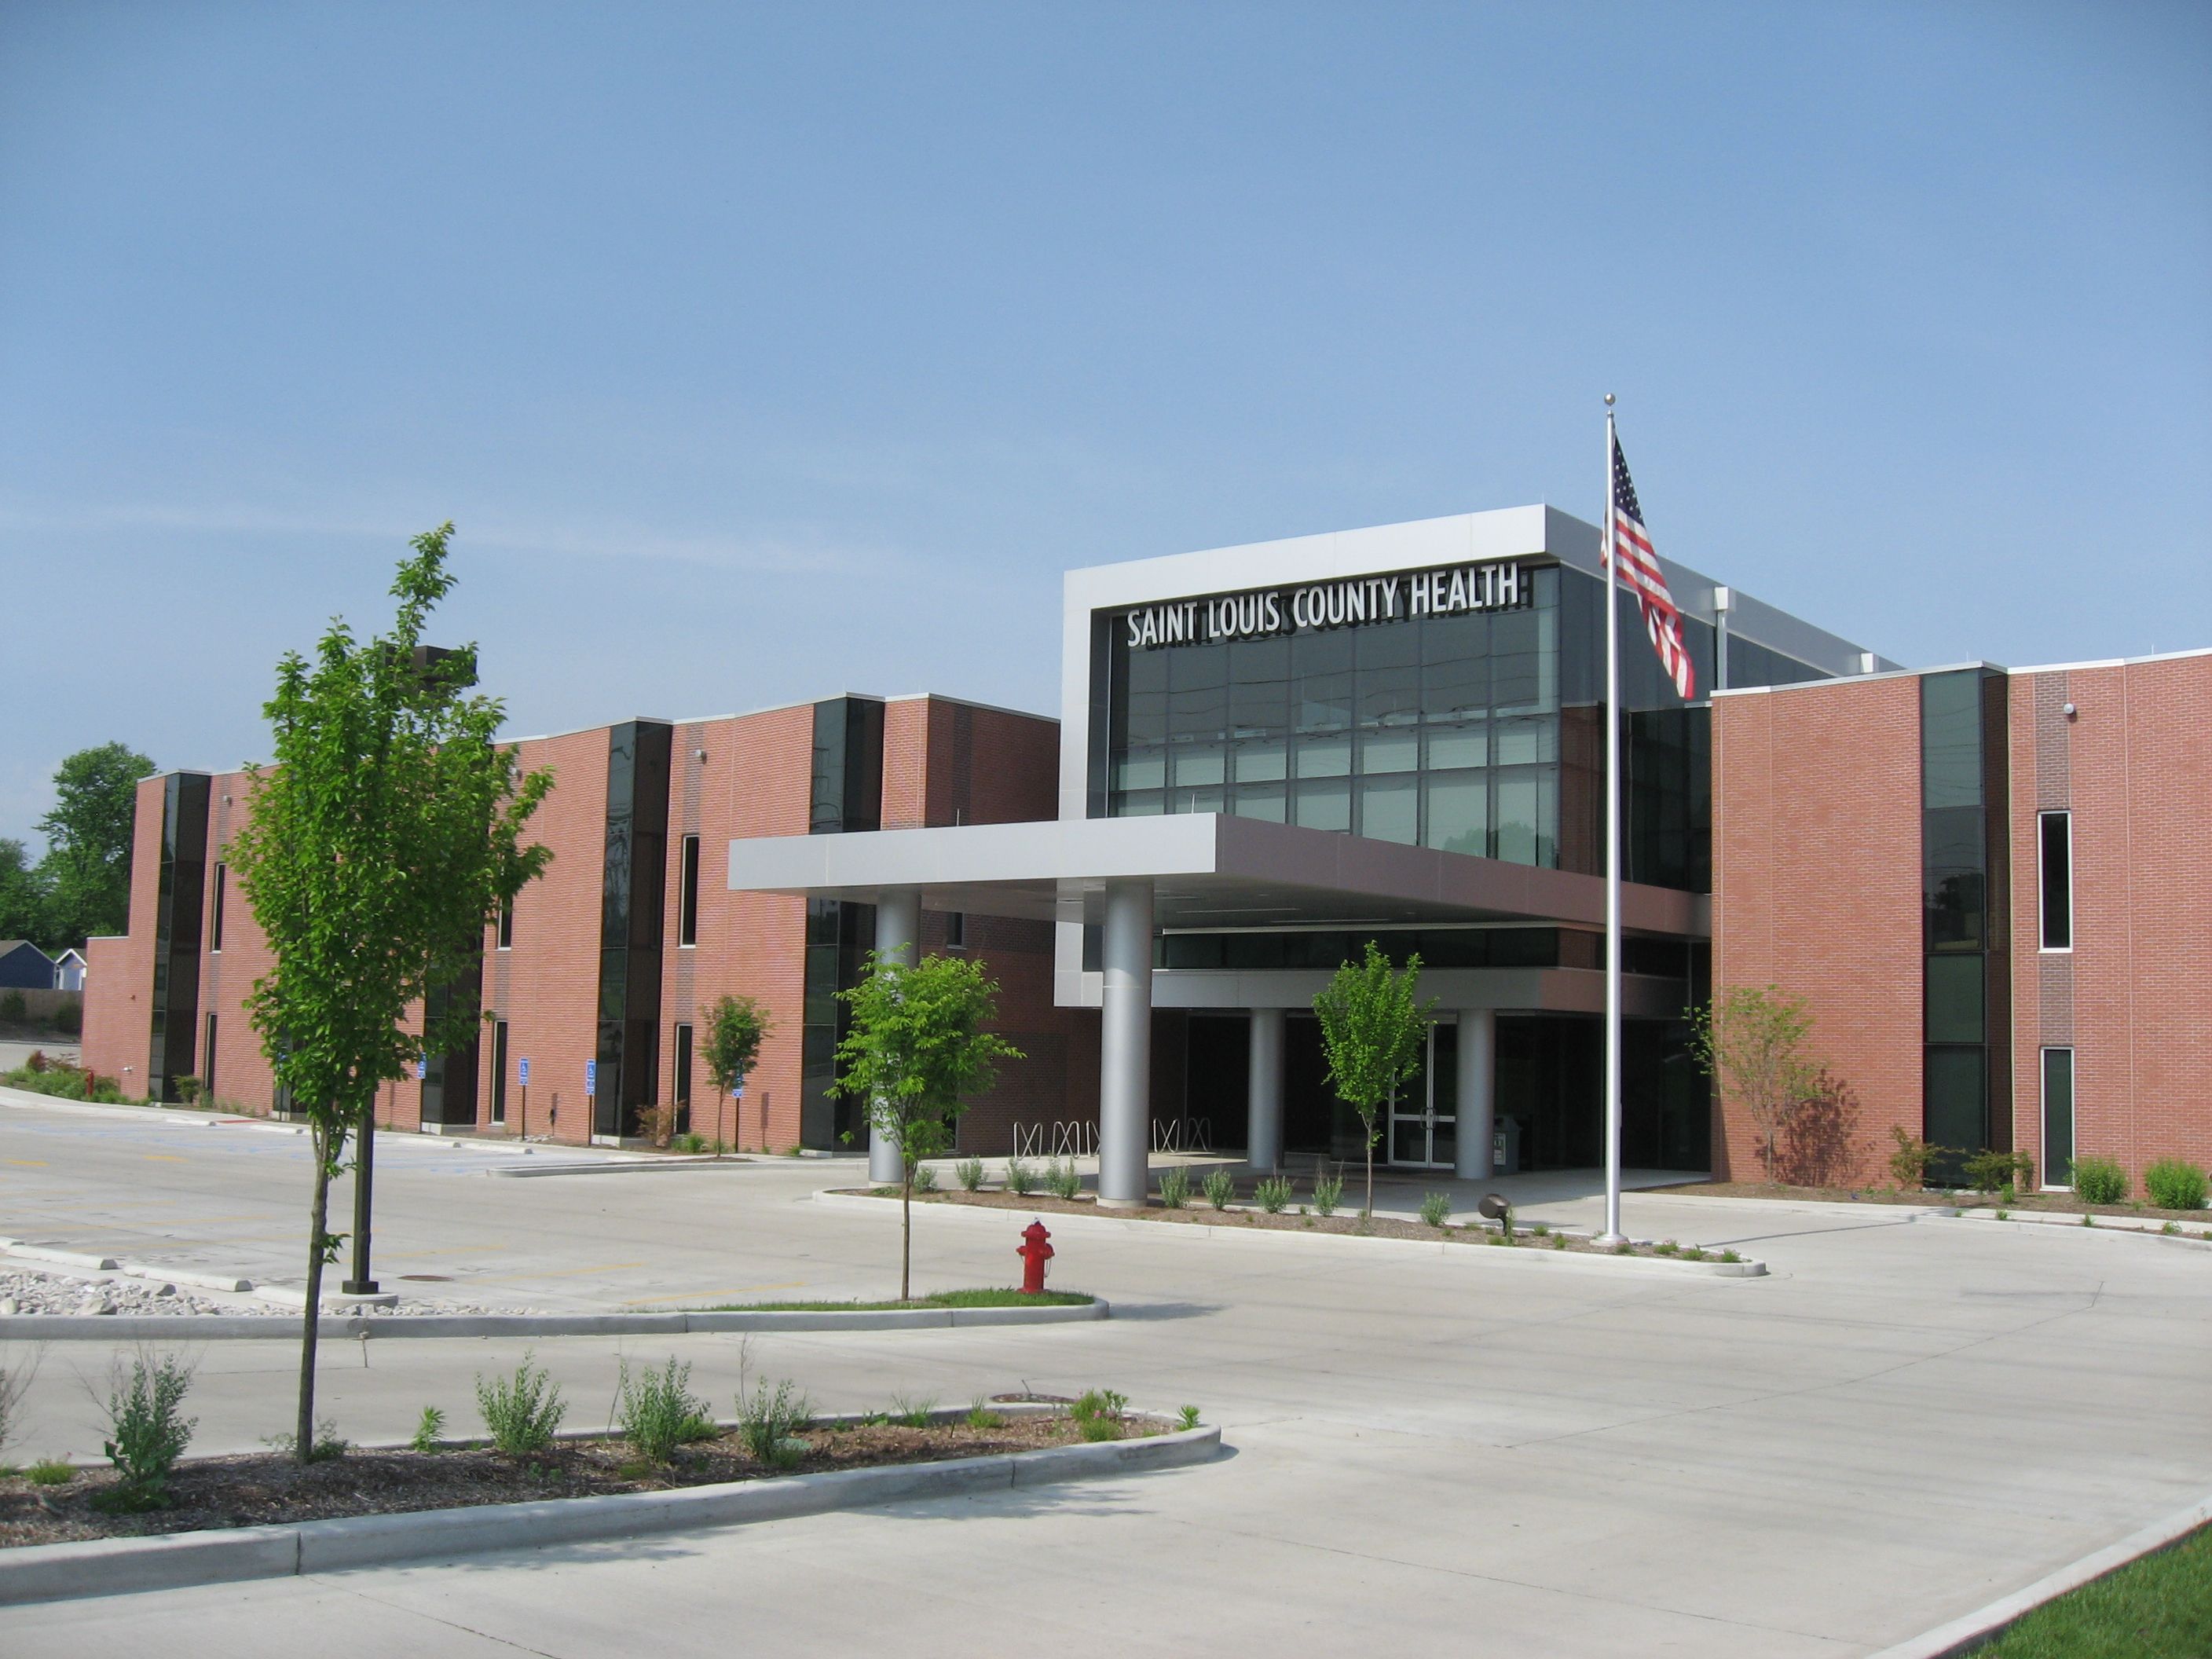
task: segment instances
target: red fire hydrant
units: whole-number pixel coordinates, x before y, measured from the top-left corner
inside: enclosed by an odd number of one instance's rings
[[[1022,1234],[1025,1243],[1016,1253],[1024,1260],[1024,1274],[1021,1290],[1024,1295],[1036,1295],[1043,1293],[1047,1261],[1056,1254],[1048,1242],[1049,1234],[1040,1220],[1033,1220]]]

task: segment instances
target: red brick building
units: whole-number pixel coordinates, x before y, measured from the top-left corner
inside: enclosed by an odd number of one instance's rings
[[[2139,1191],[2144,1165],[2163,1156],[2212,1164],[2212,651],[2013,672],[1982,665],[1723,692],[1712,702],[1714,979],[1717,988],[1774,984],[1807,997],[1817,1018],[1813,1046],[1838,1087],[1784,1155],[1787,1172],[1806,1179],[1884,1181],[1894,1129],[1945,1146],[2025,1152],[2040,1184],[2064,1185],[2075,1155],[2114,1158]],[[1753,1127],[1718,1112],[1712,1141],[1716,1176],[1756,1178],[1759,1163]]]
[[[832,830],[915,828],[1049,817],[1054,810],[1058,730],[1053,720],[922,695],[885,700],[855,696],[694,721],[638,720],[518,742],[523,768],[551,769],[556,782],[531,831],[554,854],[546,872],[486,936],[479,998],[488,1018],[473,1052],[427,1057],[423,1078],[386,1087],[378,1118],[398,1129],[539,1135],[572,1142],[636,1135],[640,1106],[685,1101],[696,1132],[749,1148],[839,1147],[852,1113],[824,1088],[841,987],[850,984],[872,936],[858,908],[728,890],[721,866],[732,839]],[[271,959],[249,908],[231,884],[223,852],[247,807],[249,779],[233,773],[157,775],[140,783],[129,933],[95,940],[83,1040],[87,1064],[134,1094],[174,1099],[187,1076],[211,1099],[250,1114],[283,1109],[244,1000]],[[1049,925],[930,914],[923,921],[923,949],[968,951],[1001,983],[1000,1028],[1024,1051],[963,1124],[964,1142],[997,1150],[1012,1123],[1080,1112],[1096,1057],[1080,1012],[1053,1006]],[[699,1024],[720,995],[755,996],[773,1024],[742,1103],[717,1099],[690,1052]]]

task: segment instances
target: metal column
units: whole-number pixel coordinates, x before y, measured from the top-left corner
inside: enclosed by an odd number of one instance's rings
[[[1287,1011],[1280,1008],[1255,1008],[1250,1016],[1247,1151],[1249,1162],[1255,1170],[1272,1171],[1279,1164],[1282,1140],[1285,1039]]]
[[[912,889],[895,889],[880,891],[876,901],[874,948],[879,957],[911,967],[917,962],[921,912],[919,890]],[[897,1183],[903,1178],[902,1159],[896,1146],[872,1124],[868,1141],[869,1180],[875,1183]]]
[[[1142,1206],[1148,1200],[1150,1116],[1149,1085],[1154,890],[1149,879],[1110,882],[1106,887],[1102,958],[1103,984],[1098,1199],[1102,1206]]]
[[[1462,1010],[1459,1018],[1457,1044],[1457,1109],[1456,1174],[1459,1178],[1487,1181],[1493,1174],[1496,1016],[1492,1010]]]

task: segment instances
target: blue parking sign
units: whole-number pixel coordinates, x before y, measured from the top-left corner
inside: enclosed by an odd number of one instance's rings
[[[733,1097],[742,1101],[744,1094],[746,1078],[743,1073],[739,1073],[732,1079],[732,1090]]]
[[[586,1067],[585,1091],[587,1097],[596,1096],[596,1060],[587,1060]]]
[[[531,1062],[527,1056],[520,1058],[518,1064],[518,1081],[520,1085],[526,1088],[530,1081]]]

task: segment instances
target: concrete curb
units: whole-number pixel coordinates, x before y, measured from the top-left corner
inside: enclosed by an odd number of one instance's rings
[[[2106,1577],[2122,1567],[2172,1546],[2212,1521],[2212,1498],[2176,1513],[1980,1609],[1868,1656],[1871,1659],[1954,1659],[1997,1637],[2045,1603]]]
[[[894,1465],[657,1492],[432,1510],[161,1536],[33,1546],[0,1551],[0,1606],[313,1573],[426,1559],[635,1537],[697,1528],[738,1525],[826,1511],[1143,1472],[1210,1461],[1220,1451],[1218,1425],[1134,1439],[925,1463]]]
[[[1670,1259],[1554,1250],[1540,1243],[1510,1249],[1437,1241],[1354,1236],[1280,1229],[1155,1222],[1105,1215],[1091,1216],[1055,1212],[1052,1228],[1066,1225],[1169,1237],[1183,1236],[1218,1242],[1288,1243],[1299,1247],[1334,1246],[1367,1252],[1380,1250],[1560,1267],[1591,1267],[1601,1271],[1729,1279],[1765,1276],[1769,1270],[1763,1261],[1692,1262]],[[855,1193],[821,1190],[811,1195],[813,1202],[878,1212],[891,1201]],[[980,1217],[999,1226],[1019,1211],[953,1204],[928,1205],[930,1212]]]
[[[2212,1238],[2202,1235],[2212,1232],[2212,1212],[2201,1222],[2182,1224],[2197,1227],[2199,1232],[2167,1234],[2160,1231],[2166,1221],[2144,1221],[2124,1218],[2098,1217],[2094,1226],[2083,1226],[2080,1217],[2011,1211],[2000,1221],[1994,1206],[1978,1208],[1923,1218],[1931,1220],[1993,1224],[2108,1236],[2145,1237],[2199,1249],[2212,1249]]]
[[[744,1311],[540,1315],[323,1315],[318,1325],[319,1340],[564,1336],[675,1335],[712,1333],[879,1331],[1079,1322],[1110,1317],[1110,1304],[1100,1297],[1085,1304],[998,1308],[792,1311]],[[296,1340],[301,1323],[283,1315],[0,1315],[0,1340]]]

